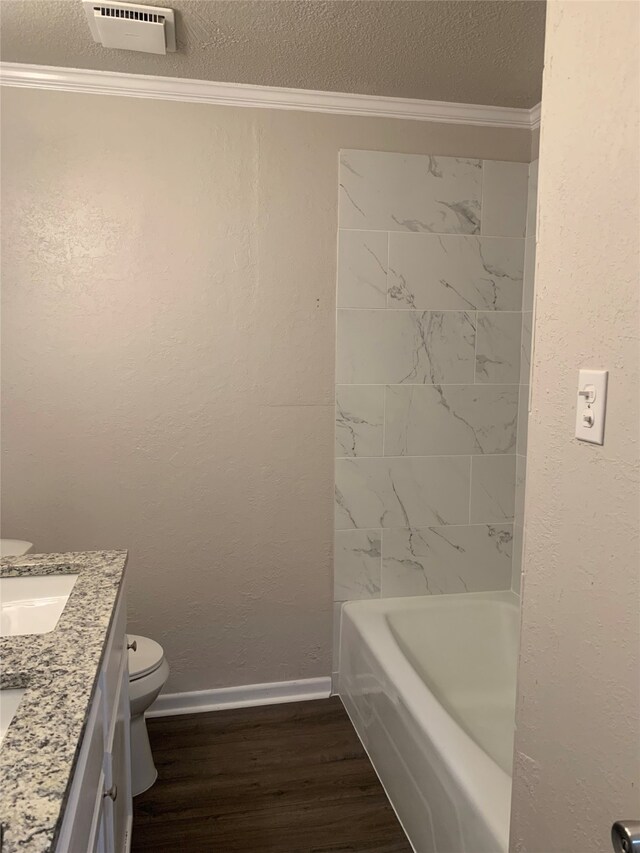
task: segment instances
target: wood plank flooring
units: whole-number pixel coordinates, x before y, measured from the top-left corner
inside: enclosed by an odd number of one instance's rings
[[[148,720],[148,731],[160,778],[151,789],[135,798],[132,853],[332,853],[411,853],[411,849],[338,697],[323,700]]]

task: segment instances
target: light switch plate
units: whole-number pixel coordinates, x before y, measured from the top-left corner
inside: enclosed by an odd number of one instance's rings
[[[604,438],[604,432],[608,375],[608,370],[590,370],[580,369],[579,374],[577,396],[575,437],[582,441],[602,445]]]

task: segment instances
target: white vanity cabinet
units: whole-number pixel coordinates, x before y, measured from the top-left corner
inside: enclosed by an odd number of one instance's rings
[[[122,592],[118,601],[84,735],[56,848],[57,853],[128,853],[131,842],[132,810],[130,756],[130,717],[128,667],[128,654],[126,644],[126,603]]]

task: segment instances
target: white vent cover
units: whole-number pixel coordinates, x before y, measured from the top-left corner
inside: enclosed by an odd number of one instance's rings
[[[82,0],[94,41],[100,43],[105,47],[159,54],[176,51],[175,34],[175,22],[173,9],[125,3],[101,4],[95,0]]]

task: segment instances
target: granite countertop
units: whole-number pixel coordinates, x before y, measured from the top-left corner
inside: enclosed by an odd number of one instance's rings
[[[59,574],[79,574],[56,628],[47,634],[0,638],[0,688],[27,688],[0,748],[0,820],[3,830],[2,853],[47,853],[54,850],[86,722],[119,592],[122,586],[127,557],[127,551],[98,551],[58,554],[31,554],[20,557],[4,558],[0,561],[0,576]]]

